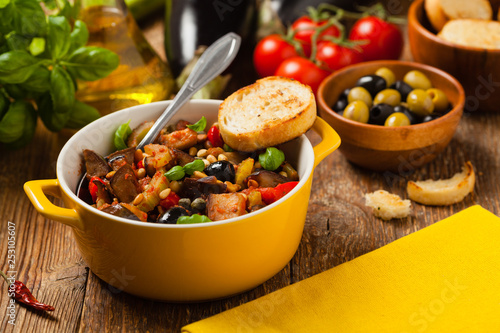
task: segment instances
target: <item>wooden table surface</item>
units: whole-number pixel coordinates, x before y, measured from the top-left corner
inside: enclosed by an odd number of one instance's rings
[[[257,298],[346,262],[432,224],[477,203],[500,216],[500,189],[497,181],[500,177],[500,113],[477,113],[465,114],[451,143],[436,160],[411,174],[399,175],[370,172],[352,165],[337,151],[326,158],[315,170],[311,197],[303,235],[298,251],[288,265],[270,280],[250,291],[226,299],[202,303],[184,304],[161,303],[119,293],[93,274],[82,259],[73,236],[71,228],[60,223],[43,218],[34,208],[23,191],[23,185],[27,180],[55,178],[55,165],[58,154],[67,137],[46,131],[39,125],[33,143],[23,149],[14,152],[1,147],[0,180],[0,269],[7,271],[8,239],[8,222],[15,224],[16,238],[16,263],[17,279],[25,282],[39,299],[54,306],[56,310],[51,313],[41,313],[16,305],[15,327],[8,323],[7,309],[8,301],[6,283],[1,283],[0,291],[0,332],[25,332],[124,331],[179,332],[182,326],[216,314]],[[452,177],[466,161],[472,161],[477,175],[474,193],[461,202],[448,207],[428,207],[413,203],[413,213],[409,218],[387,222],[375,218],[364,203],[363,195],[380,188],[404,197],[407,180]],[[164,57],[162,17],[142,26],[153,47]]]

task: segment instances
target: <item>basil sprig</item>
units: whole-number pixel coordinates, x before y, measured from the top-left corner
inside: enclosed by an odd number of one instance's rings
[[[206,119],[203,115],[202,117],[199,121],[194,124],[190,125],[187,125],[187,127],[197,132],[203,131],[206,127],[207,123]]]
[[[266,170],[273,171],[275,170],[284,162],[285,158],[284,152],[274,147],[268,147],[265,152],[259,155],[259,161],[262,167]]]
[[[99,113],[95,108],[75,100],[76,80],[97,80],[106,76],[118,67],[119,59],[118,55],[106,49],[93,46],[86,46],[90,34],[84,22],[75,19],[78,6],[73,7],[68,0],[51,1],[25,0],[0,0],[0,142],[12,148],[20,147],[30,142],[33,136],[38,115],[49,130],[58,131],[64,128],[80,128],[99,117]],[[61,8],[57,14],[46,16],[39,2],[43,2],[48,9]],[[72,29],[70,20],[74,22]]]

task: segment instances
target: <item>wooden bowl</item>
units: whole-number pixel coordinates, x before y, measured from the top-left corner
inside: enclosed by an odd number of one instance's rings
[[[341,145],[339,149],[347,159],[353,163],[365,168],[377,171],[389,171],[401,174],[418,168],[433,160],[449,143],[452,138],[462,116],[465,98],[463,89],[458,81],[450,75],[438,69],[423,64],[401,61],[382,60],[361,63],[346,67],[333,73],[324,80],[319,87],[317,95],[320,116],[330,124],[341,137]],[[432,121],[425,123],[399,127],[388,127],[366,124],[350,120],[335,112],[331,107],[336,101],[343,90],[354,86],[357,80],[364,75],[373,74],[379,67],[387,67],[393,71],[397,79],[402,79],[405,73],[415,69],[425,73],[434,86],[444,91],[453,107],[448,113]]]
[[[411,51],[415,61],[433,66],[448,72],[459,80],[463,86],[466,94],[465,107],[468,111],[500,111],[500,50],[490,50],[471,47],[459,46],[443,40],[438,37],[428,21],[424,7],[424,0],[417,0],[412,3],[408,13],[408,34]],[[493,10],[495,16],[497,11]]]

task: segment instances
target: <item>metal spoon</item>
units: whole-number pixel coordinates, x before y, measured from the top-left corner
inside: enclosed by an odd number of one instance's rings
[[[151,143],[156,139],[162,128],[164,128],[176,112],[200,89],[224,71],[229,66],[236,56],[241,43],[241,38],[236,34],[231,32],[220,38],[207,48],[203,53],[195,65],[192,71],[183,85],[170,104],[155,122],[152,127],[138,145],[137,148],[143,150],[144,146]],[[82,177],[77,187],[76,194],[80,197],[79,193],[85,189],[84,183],[86,183],[86,172]]]
[[[158,135],[162,128],[164,128],[175,113],[200,89],[224,71],[234,59],[241,43],[241,39],[236,33],[228,33],[219,39],[206,49],[198,60],[189,76],[171,103],[156,121],[152,127],[138,145],[137,148],[143,150],[144,146],[154,141]]]

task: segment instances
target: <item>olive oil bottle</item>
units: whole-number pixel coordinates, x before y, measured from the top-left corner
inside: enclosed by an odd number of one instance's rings
[[[81,101],[96,107],[103,115],[131,106],[153,102],[170,98],[174,88],[174,80],[169,67],[159,57],[151,47],[143,35],[132,16],[128,11],[123,0],[106,0],[102,1],[90,0],[82,0],[82,7],[80,12],[79,19],[85,22],[89,31],[88,45],[92,45],[106,48],[118,54],[120,58],[119,67],[104,79],[90,82],[78,82],[77,98]]]

